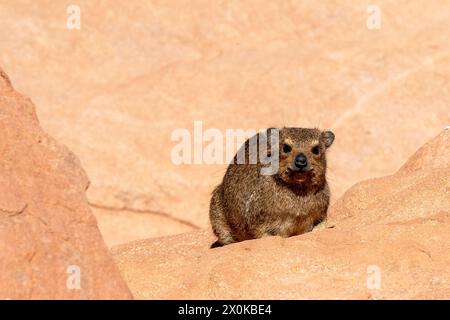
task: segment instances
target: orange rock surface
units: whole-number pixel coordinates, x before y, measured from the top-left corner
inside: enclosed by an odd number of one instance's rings
[[[242,242],[215,249],[207,248],[214,238],[209,232],[198,232],[163,238],[142,240],[114,247],[112,251],[124,277],[136,298],[168,299],[389,299],[447,299],[450,295],[450,206],[450,130],[447,129],[424,146],[394,175],[368,180],[354,186],[331,208],[327,228],[287,239],[272,237]]]
[[[14,90],[4,72],[0,71],[0,299],[107,299],[132,298],[130,293],[106,247],[87,202],[85,191],[90,183],[76,156],[44,132],[39,125],[32,102]]]
[[[331,1],[279,1],[263,5],[258,1],[188,1],[152,2],[137,0],[123,2],[76,0],[81,12],[81,30],[67,30],[67,2],[50,0],[0,2],[0,63],[14,80],[15,86],[36,102],[38,114],[44,129],[78,155],[91,180],[88,198],[107,242],[112,245],[135,239],[172,234],[208,227],[207,209],[211,192],[223,176],[226,165],[174,165],[169,155],[174,143],[169,139],[173,130],[181,128],[192,130],[193,121],[202,119],[204,128],[232,129],[290,125],[307,127],[318,126],[335,130],[336,141],[330,154],[329,180],[335,200],[356,182],[394,173],[411,154],[450,123],[450,44],[447,31],[450,27],[450,4],[439,0],[425,1],[377,1],[381,14],[381,30],[369,30],[366,26],[369,2],[349,0]]]
[[[450,124],[450,2],[438,0],[399,1],[377,0],[381,16],[380,30],[367,28],[369,2],[349,0],[327,1],[234,1],[104,1],[76,0],[81,16],[80,30],[67,29],[68,3],[62,0],[0,1],[0,240],[0,298],[132,298],[250,298],[275,298],[448,299],[450,295],[450,153],[449,130],[442,129]],[[328,156],[328,179],[333,196],[327,224],[311,233],[287,239],[275,237],[252,240],[212,250],[208,247],[214,239],[209,229],[208,210],[211,191],[221,181],[227,164],[175,165],[171,158],[173,130],[188,129],[192,134],[194,121],[202,121],[203,129],[244,129],[289,126],[330,128],[337,136]],[[80,290],[70,287],[71,265],[81,270]],[[33,99],[35,106],[18,91]],[[113,260],[107,248],[112,246]]]

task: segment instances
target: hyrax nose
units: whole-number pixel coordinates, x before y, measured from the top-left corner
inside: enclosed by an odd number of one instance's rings
[[[299,169],[304,169],[308,164],[307,158],[304,153],[300,153],[296,156],[295,161],[295,166]]]

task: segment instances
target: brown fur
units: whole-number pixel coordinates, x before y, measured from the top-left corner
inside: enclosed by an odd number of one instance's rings
[[[284,128],[279,131],[279,169],[276,174],[266,176],[259,173],[262,165],[259,161],[255,164],[236,164],[236,156],[229,166],[221,184],[213,192],[210,207],[210,219],[213,230],[218,239],[211,247],[215,247],[246,240],[271,235],[278,235],[284,237],[289,237],[311,231],[314,226],[325,219],[329,203],[330,194],[326,178],[326,150],[332,143],[335,135],[329,131],[322,132],[317,129],[289,128]],[[302,152],[308,159],[308,171],[303,173],[293,170],[296,155]],[[320,146],[319,154],[314,154],[311,149],[316,146]],[[288,144],[292,149],[288,152],[284,152],[283,144]],[[247,153],[249,149],[249,139],[244,146]]]

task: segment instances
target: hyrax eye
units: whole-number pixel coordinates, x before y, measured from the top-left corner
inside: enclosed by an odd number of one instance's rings
[[[292,149],[292,147],[291,146],[287,144],[283,144],[283,152],[285,153],[289,153]]]
[[[320,146],[314,146],[311,150],[312,153],[316,155],[318,155],[320,152]]]

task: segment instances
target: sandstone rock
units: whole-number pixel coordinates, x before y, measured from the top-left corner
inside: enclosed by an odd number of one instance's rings
[[[67,148],[59,144],[40,128],[32,101],[15,92],[4,72],[0,70],[0,276],[0,299],[86,299],[131,298],[131,295],[108,251],[97,227],[96,221],[89,208],[85,194],[89,183],[87,177],[78,160]]]
[[[425,218],[437,212],[450,210],[450,130],[446,129],[439,135],[421,148],[394,175],[370,180],[359,183],[351,188],[334,204],[329,213],[328,225],[348,226],[353,229],[370,225],[392,223],[417,218]]]
[[[223,176],[225,165],[176,166],[171,162],[170,151],[174,144],[170,139],[171,132],[178,128],[192,129],[193,120],[203,120],[205,128],[258,128],[284,125],[329,127],[335,131],[337,138],[330,155],[329,179],[335,200],[356,182],[393,173],[419,147],[450,123],[449,114],[450,45],[447,32],[450,22],[450,4],[439,0],[425,1],[377,1],[382,13],[381,30],[369,30],[366,26],[367,6],[350,0],[326,2],[306,1],[276,2],[262,7],[258,1],[212,2],[190,1],[189,5],[131,0],[125,3],[78,0],[81,11],[81,30],[67,30],[66,1],[29,1],[3,1],[0,5],[0,59],[20,90],[33,97],[39,107],[39,115],[45,129],[79,156],[92,181],[87,196],[102,224],[107,241],[112,244],[131,239],[186,231],[208,226],[207,209],[211,191]],[[126,233],[117,234],[105,217],[115,214]],[[125,219],[129,212],[148,212],[138,218]],[[144,219],[151,229],[134,233]],[[150,212],[164,213],[166,219],[160,219]],[[194,225],[180,224],[179,219]]]
[[[177,220],[171,217],[168,217],[162,213],[154,212],[139,212],[124,210],[117,211],[109,209],[93,208],[97,221],[105,242],[109,247],[129,242],[138,239],[145,239],[149,234],[155,237],[182,233],[197,229],[197,227],[183,220]]]
[[[450,203],[449,140],[450,130],[446,130],[422,148],[394,175],[366,181],[353,187],[332,207],[328,228],[286,239],[271,237],[239,243],[215,249],[207,249],[214,237],[206,231],[169,237],[137,241],[115,247],[112,251],[124,277],[136,298],[171,298],[272,299],[308,299],[312,298],[351,299],[447,299],[450,294]]]

